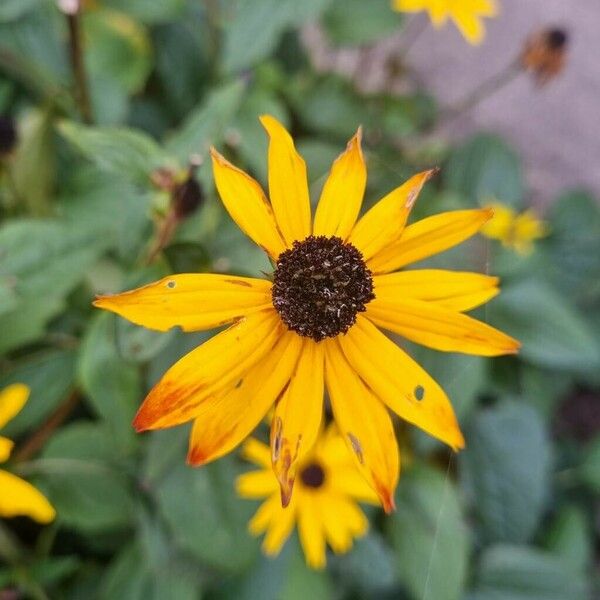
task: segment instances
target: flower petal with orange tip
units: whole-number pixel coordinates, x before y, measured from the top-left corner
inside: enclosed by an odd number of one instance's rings
[[[203,402],[226,390],[244,377],[253,366],[273,349],[282,332],[281,321],[273,309],[252,314],[212,338],[185,356],[172,366],[149,393],[134,419],[134,427],[139,431],[169,427],[183,423],[194,418]]]
[[[391,192],[373,206],[356,224],[350,236],[348,241],[358,248],[362,253],[364,260],[368,260],[384,248],[391,242],[399,238],[405,226],[408,217],[424,185],[438,170],[433,169],[419,173]]]
[[[386,407],[382,403],[363,383],[348,363],[336,341],[327,341],[326,346],[326,381],[335,421],[346,442],[348,449],[354,458],[358,468],[377,494],[386,512],[391,512],[394,508],[394,493],[398,481],[400,468],[398,447],[392,423]]]
[[[3,427],[19,413],[27,401],[29,396],[30,390],[26,385],[19,383],[15,383],[6,387],[0,391],[0,428]]]
[[[313,229],[313,235],[336,236],[344,240],[349,236],[354,226],[361,207],[367,180],[367,171],[361,147],[362,131],[360,127],[356,134],[348,143],[346,151],[335,160],[325,184],[316,210]]]
[[[271,447],[273,470],[281,487],[281,500],[284,507],[289,504],[296,474],[297,463],[310,451],[317,437],[321,424],[323,409],[324,377],[324,345],[305,340],[302,351],[288,387],[276,404],[271,425]]]
[[[10,473],[0,470],[0,510],[0,516],[8,518],[18,516],[27,516],[41,523],[48,523],[54,519],[56,515],[56,511],[45,497],[35,488],[32,485]]]
[[[388,407],[402,418],[418,427],[456,450],[464,448],[464,440],[451,404],[443,390],[421,367],[365,317],[358,315],[356,325],[338,339],[347,361],[365,383]]]
[[[228,391],[221,396],[208,399],[201,404],[196,415],[189,443],[188,464],[198,466],[206,464],[230,452],[252,432],[271,407],[282,390],[289,382],[299,357],[302,346],[302,340],[293,333],[285,332],[277,342],[273,350],[260,361]]]
[[[378,326],[401,335],[417,343],[440,351],[455,352],[484,356],[497,356],[516,353],[520,347],[520,343],[502,332],[486,324],[471,317],[425,301],[407,298],[390,301],[377,298],[367,306],[367,317]]]
[[[93,305],[111,311],[136,324],[159,331],[167,331],[174,327],[180,327],[185,331],[197,331],[221,326],[248,314],[271,306],[271,284],[266,280],[215,274],[181,274],[170,276],[136,289],[113,295],[98,296]]]
[[[284,249],[285,245],[279,232],[271,206],[259,184],[252,178],[229,162],[212,147],[211,153],[215,183],[223,204],[232,218],[244,233],[263,249],[275,260]]]
[[[274,214],[280,231],[287,246],[291,247],[294,241],[306,238],[311,232],[311,211],[306,168],[305,162],[295,149],[293,140],[282,124],[273,117],[268,115],[264,115],[259,118],[270,139],[268,157],[269,194]]]
[[[499,278],[478,273],[462,272],[434,269],[419,269],[402,271],[373,277],[375,297],[379,300],[390,302],[406,299],[426,300],[444,308],[461,312],[470,310],[488,301],[499,293]]]
[[[487,221],[494,215],[490,209],[471,209],[452,211],[438,214],[424,219],[406,227],[398,240],[390,244],[367,261],[367,266],[376,274],[394,271],[402,267],[437,254],[457,245],[476,234]]]

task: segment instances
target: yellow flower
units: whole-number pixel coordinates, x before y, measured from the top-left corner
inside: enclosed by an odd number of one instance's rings
[[[244,446],[244,453],[247,459],[260,466],[261,470],[245,473],[238,478],[236,486],[240,496],[250,499],[266,499],[249,523],[249,531],[256,536],[266,532],[262,550],[269,556],[277,555],[297,523],[300,540],[308,565],[317,569],[323,568],[326,562],[325,553],[327,541],[335,553],[347,553],[352,547],[354,538],[364,535],[368,528],[368,520],[357,505],[356,500],[377,504],[377,496],[358,473],[340,435],[334,425],[330,425],[319,437],[310,452],[299,462],[296,489],[288,507],[281,506],[278,484],[272,473],[270,451],[268,446],[254,439],[249,439]]]
[[[402,267],[446,250],[475,234],[492,214],[487,208],[443,213],[404,227],[420,190],[434,171],[421,172],[391,192],[359,219],[367,175],[359,130],[333,164],[312,221],[305,164],[286,129],[271,116],[260,118],[269,136],[269,201],[257,182],[211,149],[215,182],[224,205],[241,229],[270,256],[274,264],[272,280],[212,274],[179,274],[122,294],[97,297],[95,304],[141,325],[162,331],[178,326],[187,332],[234,324],[176,362],[149,393],[133,422],[138,431],[171,427],[194,419],[187,462],[200,466],[229,452],[248,436],[272,407],[271,438],[273,468],[282,489],[282,503],[289,503],[298,463],[311,450],[321,426],[324,390],[327,385],[334,417],[357,464],[389,512],[393,507],[393,493],[398,477],[397,445],[388,409],[454,448],[465,445],[452,406],[440,386],[410,357],[379,330],[378,326],[438,350],[492,356],[516,352],[520,345],[514,339],[464,314],[498,294],[497,278],[480,274],[434,270],[395,272]]]
[[[53,520],[55,516],[55,511],[46,498],[30,484],[10,473],[0,470],[0,517],[10,517],[25,515],[41,523],[47,523]],[[29,389],[24,384],[12,384],[0,392],[0,429],[17,414],[18,414],[28,399]],[[0,436],[0,463],[8,460],[13,446],[12,442],[7,438]]]
[[[496,0],[393,0],[393,6],[395,10],[403,12],[414,12],[427,11],[433,24],[437,28],[442,27],[449,18],[453,20],[463,36],[470,43],[476,45],[482,41],[485,35],[485,31],[482,21],[482,17],[495,17],[498,13]]]
[[[532,210],[528,210],[518,214],[509,206],[499,203],[493,203],[490,207],[493,212],[493,217],[482,229],[482,234],[492,239],[500,240],[505,247],[510,248],[523,255],[531,254],[533,248],[533,242],[547,235],[547,227],[545,223],[537,218]]]

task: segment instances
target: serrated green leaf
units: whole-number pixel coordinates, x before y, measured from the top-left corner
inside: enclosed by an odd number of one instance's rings
[[[323,21],[329,38],[335,45],[360,45],[372,43],[400,30],[404,19],[401,13],[393,12],[389,0],[370,0],[366,2],[362,0],[334,0],[333,4],[325,14]]]
[[[543,512],[549,491],[550,461],[549,442],[541,420],[532,408],[523,405],[504,403],[498,406],[484,410],[476,414],[466,433],[467,448],[461,455],[462,472],[472,496],[473,508],[480,521],[483,537],[490,542],[510,542],[519,543],[528,541],[535,532]]]
[[[226,72],[231,73],[238,72],[253,65],[271,53],[275,48],[281,36],[287,29],[299,26],[310,19],[315,19],[329,4],[330,0],[306,0],[302,3],[295,0],[239,0],[235,3],[231,18],[226,22],[223,56],[223,65]]]
[[[233,481],[237,471],[230,458],[225,458],[199,469],[194,469],[180,462],[172,467],[155,492],[157,496],[161,514],[169,526],[178,546],[205,563],[228,572],[240,572],[247,568],[256,557],[258,550],[258,543],[246,532],[247,522],[251,515],[254,507],[251,503],[235,496]]]
[[[12,383],[20,382],[26,384],[30,389],[30,397],[21,412],[3,428],[3,434],[11,438],[15,438],[41,423],[55,410],[59,403],[67,398],[70,390],[73,386],[75,373],[75,352],[71,350],[53,350],[29,356],[23,360],[16,363],[12,369],[0,379],[0,389]]]
[[[199,154],[206,158],[209,147],[220,143],[228,125],[240,106],[246,87],[243,81],[237,80],[213,89],[200,105],[191,112],[179,130],[172,135],[167,144],[167,150],[176,156],[183,162],[187,162],[192,154]]]
[[[437,600],[458,600],[461,596],[466,577],[468,550],[467,530],[463,521],[458,495],[452,482],[442,473],[425,466],[416,466],[404,474],[396,498],[396,512],[391,515],[386,524],[392,545],[395,549],[396,568],[402,582],[414,599],[431,598]]]
[[[573,308],[568,299],[558,294],[545,283],[532,278],[503,288],[501,295],[490,305],[488,315],[491,323],[510,334],[523,344],[519,353],[520,357],[541,367],[572,370],[577,372],[596,371],[600,366],[600,344],[589,332],[589,326],[581,315]]]
[[[589,598],[586,589],[586,585],[582,577],[573,575],[558,558],[533,548],[522,546],[499,545],[490,548],[484,553],[477,575],[475,592],[468,596],[468,600],[584,600]]]
[[[91,127],[64,120],[58,126],[59,131],[80,153],[93,162],[101,169],[148,188],[150,187],[150,175],[156,168],[169,166],[173,162],[152,138],[140,131],[126,128],[106,127]]]
[[[132,448],[136,438],[131,424],[133,417],[142,398],[141,381],[140,375],[136,367],[126,362],[119,356],[116,343],[115,317],[107,313],[99,313],[92,321],[82,344],[78,367],[78,372],[82,387],[92,409],[105,420],[115,437],[115,444],[124,453]]]
[[[443,172],[445,184],[452,190],[463,194],[473,206],[488,202],[493,199],[516,206],[522,202],[524,191],[522,171],[518,155],[504,140],[497,136],[490,134],[481,133],[474,136],[452,154]]]

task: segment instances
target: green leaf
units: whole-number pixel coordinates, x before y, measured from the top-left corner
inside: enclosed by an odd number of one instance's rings
[[[3,2],[0,6],[0,22],[10,22],[18,19],[28,12],[33,10],[38,5],[46,0],[3,0]]]
[[[124,361],[119,355],[117,350],[115,317],[107,313],[100,313],[92,320],[81,347],[78,372],[82,387],[93,410],[106,421],[115,437],[114,443],[123,451],[129,451],[136,440],[131,423],[142,396],[140,375],[136,367]]]
[[[11,175],[17,200],[25,204],[29,213],[33,216],[47,216],[50,212],[49,200],[54,183],[55,173],[56,152],[54,146],[51,110],[39,111],[35,110],[29,113],[25,119],[20,123],[19,142],[11,168]]]
[[[445,183],[449,189],[463,194],[472,205],[488,202],[492,199],[517,206],[523,201],[524,188],[521,165],[518,155],[504,140],[497,136],[483,133],[474,136],[458,149],[454,151],[443,171]]]
[[[585,573],[592,563],[592,528],[585,512],[575,505],[567,505],[558,513],[549,529],[546,544],[547,549],[560,559],[565,566],[575,573]]]
[[[120,470],[113,467],[111,463],[117,455],[114,439],[107,428],[94,423],[81,421],[66,427],[55,433],[44,449],[42,459],[31,463],[38,473],[43,475],[42,484],[50,500],[57,510],[60,520],[67,525],[89,533],[124,527],[130,524],[133,516],[133,507],[132,490],[128,481]]]
[[[156,490],[160,512],[168,524],[179,547],[211,566],[229,572],[240,572],[247,568],[257,556],[258,543],[246,533],[247,523],[253,511],[253,503],[238,498],[234,491],[233,481],[237,472],[231,458],[224,458],[207,466],[197,469],[187,466],[181,461],[172,468]]]
[[[165,248],[163,252],[174,274],[175,273],[187,273],[200,272],[209,270],[210,261],[210,257],[205,247],[199,244],[191,242],[179,242],[170,245]]]
[[[452,482],[442,473],[425,466],[416,466],[404,474],[396,498],[396,511],[388,520],[387,527],[396,556],[396,567],[402,581],[414,599],[429,598],[440,600],[459,600],[465,582],[469,547],[466,528],[463,520],[458,495]]]
[[[81,154],[93,162],[101,169],[148,188],[150,187],[150,175],[157,167],[167,167],[172,161],[162,150],[154,140],[140,131],[125,128],[107,127],[90,127],[66,120],[59,123],[58,130]]]
[[[316,19],[327,6],[331,0],[306,0],[302,2],[295,0],[237,0],[233,14],[226,24],[223,57],[223,64],[225,71],[229,73],[238,72],[255,64],[269,55],[273,52],[283,33],[290,28],[297,27],[309,20]]]
[[[548,272],[555,287],[578,303],[584,310],[600,301],[600,256],[598,239],[600,241],[600,211],[597,200],[587,193],[574,191],[565,194],[551,207],[547,216],[550,226],[550,233],[548,239],[542,241],[542,248],[548,252]]]
[[[600,436],[597,436],[595,440],[590,443],[586,451],[586,454],[583,462],[579,469],[579,473],[582,480],[586,484],[596,493],[600,493]]]
[[[110,600],[118,598],[122,600],[147,600],[150,586],[150,576],[144,563],[141,549],[138,543],[134,541],[122,549],[119,554],[114,557],[105,572],[99,594],[100,600]]]
[[[477,414],[467,430],[466,437],[468,441],[467,448],[461,455],[462,473],[471,493],[473,506],[481,524],[483,537],[488,541],[524,542],[530,539],[535,532],[543,512],[549,490],[550,462],[550,450],[546,432],[539,417],[531,407],[506,402],[495,407],[486,409]]]
[[[73,386],[75,373],[75,352],[71,350],[53,350],[34,355],[30,355],[23,360],[16,363],[8,373],[0,379],[0,389],[12,383],[20,382],[26,384],[30,389],[30,396],[22,411],[3,428],[3,434],[10,438],[15,438],[41,424],[54,411],[61,401],[65,400]]]
[[[220,144],[227,127],[238,109],[243,99],[245,88],[244,82],[239,80],[224,84],[212,90],[200,105],[190,113],[182,126],[170,139],[167,144],[167,150],[179,158],[182,162],[187,162],[192,154],[206,155],[210,146]]]
[[[177,19],[183,15],[186,4],[186,0],[162,0],[159,4],[154,0],[103,0],[103,6],[109,7],[125,13],[144,23],[153,24]]]
[[[502,293],[489,307],[489,322],[512,335],[522,343],[520,357],[541,367],[570,370],[578,372],[594,371],[600,368],[600,349],[598,341],[589,332],[589,327],[583,317],[575,311],[566,298],[558,294],[546,284],[534,279],[528,279],[503,288]]]
[[[573,575],[560,559],[535,549],[521,546],[498,545],[487,550],[483,555],[477,578],[475,593],[468,595],[468,600],[585,600],[589,597],[582,577]]]
[[[326,13],[323,21],[330,40],[337,45],[359,45],[372,43],[400,30],[404,19],[402,13],[392,12],[389,0],[370,0],[366,2],[362,0],[334,0],[333,4]]]
[[[152,68],[152,48],[148,33],[141,24],[124,13],[99,7],[95,10],[83,11],[82,25],[86,43],[84,56],[90,79],[99,76],[115,81],[128,93],[133,93],[141,90]]]

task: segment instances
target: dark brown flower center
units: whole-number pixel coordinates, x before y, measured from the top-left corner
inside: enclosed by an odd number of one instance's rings
[[[325,473],[322,467],[317,463],[312,463],[302,469],[300,473],[300,477],[303,484],[308,487],[314,488],[318,488],[322,486],[325,480]]]
[[[285,251],[279,256],[274,274],[272,293],[273,305],[288,328],[302,336],[309,337],[318,342],[327,337],[333,337],[346,332],[356,321],[356,315],[366,309],[366,304],[374,298],[372,276],[359,250],[339,237],[310,236],[302,241],[296,241],[291,249]]]

